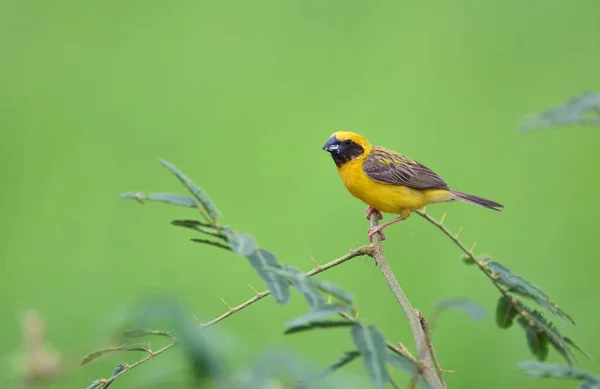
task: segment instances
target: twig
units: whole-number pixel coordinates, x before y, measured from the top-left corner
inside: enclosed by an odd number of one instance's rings
[[[373,246],[369,245],[365,245],[353,250],[342,256],[323,265],[318,266],[304,274],[308,276],[312,276],[330,269],[358,256],[368,255],[372,255]],[[232,307],[226,312],[214,319],[206,323],[201,323],[200,328],[206,328],[211,326],[240,311],[265,297],[269,295],[271,291],[258,292],[252,287],[256,294],[254,297],[235,307]],[[103,381],[102,388],[105,388],[112,383],[115,379],[131,369],[142,364],[173,347],[176,345],[176,340],[173,336],[173,342],[131,365],[125,370],[107,380]],[[414,361],[414,356],[401,354]],[[392,351],[397,352],[389,346],[396,347],[390,344],[388,346]]]
[[[434,366],[439,375],[443,375],[443,371],[435,354],[431,337],[431,333],[426,319],[422,313],[418,310],[416,310],[419,318],[421,327],[423,330],[425,337],[426,344],[429,352],[433,360]]]
[[[103,380],[101,388],[106,388],[116,379],[130,370],[152,359],[173,347],[177,344],[176,338],[172,335],[172,342],[160,349],[149,354],[144,358],[130,365],[125,369],[117,374],[109,378],[110,379]]]
[[[373,247],[372,256],[380,269],[388,285],[391,289],[404,314],[408,319],[419,354],[420,359],[428,362],[429,366],[422,369],[422,374],[424,378],[429,384],[435,388],[446,388],[445,383],[443,378],[443,374],[437,367],[435,363],[436,358],[433,354],[433,349],[428,347],[425,333],[424,333],[417,311],[413,308],[394,275],[384,254],[383,248],[379,234],[373,234]],[[371,227],[376,227],[379,223],[378,214],[372,213],[370,220]]]
[[[372,249],[372,245],[365,245],[353,250],[341,257],[319,266],[304,274],[310,276],[318,274],[358,256],[371,255]],[[233,307],[226,312],[214,319],[206,323],[200,324],[201,328],[209,327],[217,323],[251,305],[261,299],[271,294],[270,291],[267,290],[262,292],[258,292],[254,297],[246,301],[235,307]]]

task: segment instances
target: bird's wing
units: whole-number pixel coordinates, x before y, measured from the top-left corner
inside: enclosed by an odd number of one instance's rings
[[[381,147],[374,147],[363,163],[363,171],[372,179],[381,183],[406,186],[417,189],[449,189],[446,183],[434,172],[420,163],[391,150]]]

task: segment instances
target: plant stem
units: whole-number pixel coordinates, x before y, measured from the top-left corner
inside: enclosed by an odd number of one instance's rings
[[[102,388],[106,388],[116,379],[130,370],[152,359],[175,346],[177,343],[175,337],[172,337],[172,342],[160,349],[156,351],[151,352],[144,358],[130,365],[125,369],[117,374],[108,379],[103,381],[100,387]]]
[[[349,260],[358,256],[371,255],[372,249],[372,245],[365,245],[353,250],[342,256],[323,265],[319,265],[304,275],[311,276],[318,274],[341,264]],[[266,291],[256,293],[254,297],[246,301],[235,307],[233,307],[226,312],[214,319],[206,323],[202,323],[199,327],[204,328],[209,327],[221,321],[247,307],[267,296],[270,295],[270,291],[266,290]]]
[[[380,236],[379,234],[374,234],[372,256],[380,269],[387,283],[408,320],[416,344],[420,359],[428,362],[428,367],[423,369],[422,374],[425,380],[435,388],[445,388],[443,373],[437,368],[435,363],[436,359],[433,353],[433,348],[428,346],[427,338],[421,325],[418,313],[412,306],[393,273],[385,256]],[[371,227],[376,227],[379,223],[378,215],[373,213],[370,218],[370,223]]]

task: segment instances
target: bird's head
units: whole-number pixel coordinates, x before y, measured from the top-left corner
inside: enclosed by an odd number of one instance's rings
[[[365,156],[371,151],[372,147],[368,140],[356,133],[344,131],[338,131],[333,133],[323,147],[324,150],[330,153],[334,161],[338,167],[349,161],[356,159],[360,159]]]

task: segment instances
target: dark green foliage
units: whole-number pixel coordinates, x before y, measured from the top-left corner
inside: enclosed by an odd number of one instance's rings
[[[534,355],[538,361],[545,361],[547,358],[549,350],[549,341],[545,333],[541,332],[538,332],[532,328],[526,328],[526,336],[528,345],[530,350]]]
[[[329,366],[326,370],[326,372],[332,372],[343,367],[353,361],[361,355],[358,351],[352,351],[350,352],[346,352],[340,359]]]
[[[600,377],[591,373],[584,371],[575,369],[569,366],[553,365],[540,362],[528,361],[519,363],[519,367],[534,378],[551,378],[568,379],[581,381],[580,389],[586,388],[587,389],[596,389],[600,388]]]
[[[222,243],[207,239],[197,238],[191,238],[190,240],[193,242],[204,244],[224,249],[225,250],[229,251],[232,249],[227,245]]]
[[[389,380],[387,369],[388,356],[385,339],[379,330],[372,326],[367,327],[357,324],[352,327],[351,333],[354,343],[358,351],[362,355],[366,369],[369,374],[372,383],[376,386],[382,387],[386,385]]]
[[[294,334],[300,332],[309,331],[315,329],[325,329],[338,328],[351,327],[356,324],[352,321],[342,320],[335,321],[322,321],[312,322],[303,326],[297,326],[290,328],[283,333],[286,334]]]
[[[227,241],[227,239],[222,232],[222,228],[220,226],[207,223],[195,220],[174,220],[170,222],[172,225],[190,229],[198,232],[218,238],[222,240]]]
[[[544,128],[575,124],[582,125],[600,125],[600,94],[593,92],[585,92],[574,96],[567,101],[564,105],[552,108],[538,114],[529,115],[523,118],[519,127],[520,131],[523,132]]]
[[[515,317],[518,313],[511,303],[512,298],[504,296],[501,296],[498,301],[496,311],[496,322],[499,327],[505,329],[511,327]]]
[[[549,299],[549,296],[540,289],[521,277],[514,274],[505,266],[497,262],[489,261],[486,265],[493,275],[497,277],[499,283],[507,287],[508,291],[533,300],[557,316],[566,323],[576,324],[574,320]]]
[[[287,322],[285,325],[287,328],[286,333],[297,332],[299,328],[307,329],[312,325],[324,322],[328,318],[333,315],[337,315],[342,312],[346,312],[350,311],[352,307],[339,304],[329,304],[313,310],[297,318]]]
[[[570,359],[578,360],[571,347],[581,352],[587,356],[582,350],[569,339],[562,336],[556,327],[545,319],[542,313],[526,306],[521,302],[519,300],[513,299],[513,303],[521,313],[521,316],[518,321],[521,326],[526,330],[530,329],[541,335],[545,337],[557,352],[562,355],[570,366],[573,361]],[[536,356],[544,356],[544,353],[539,354],[535,352]],[[528,342],[530,336],[528,334]]]
[[[264,249],[258,249],[248,256],[247,257],[253,267],[259,276],[261,278],[265,281],[270,292],[280,304],[287,304],[290,298],[289,283],[284,279],[273,272],[272,269],[281,269],[282,265],[278,261],[274,254]]]
[[[180,171],[173,165],[168,162],[158,158],[159,163],[160,163],[174,174],[186,187],[202,205],[205,210],[208,214],[214,220],[218,219],[221,215],[208,196],[203,190],[196,185],[189,179]]]

